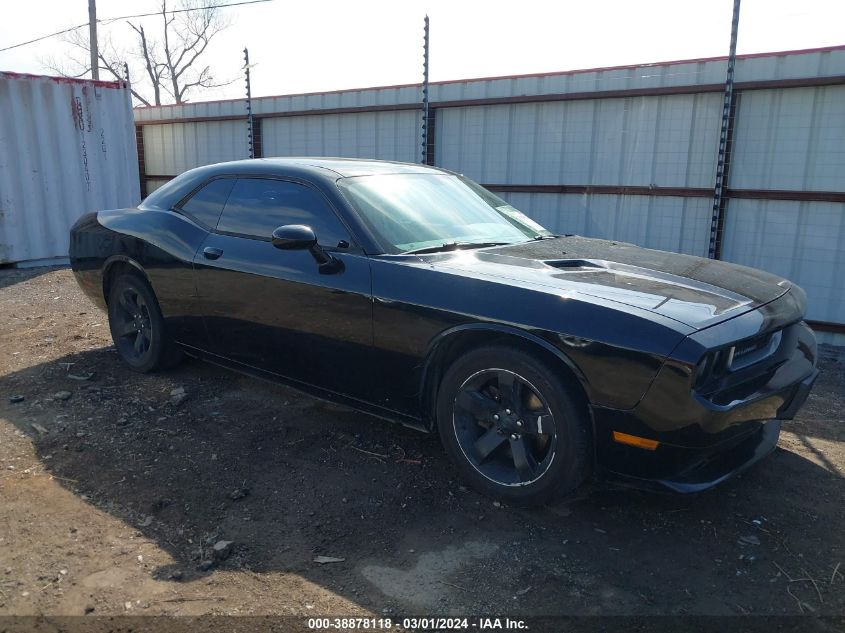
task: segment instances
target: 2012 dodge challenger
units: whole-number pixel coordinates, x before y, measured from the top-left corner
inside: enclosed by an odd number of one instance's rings
[[[137,208],[101,211],[83,216],[71,229],[70,261],[80,287],[107,312],[113,339],[121,358],[133,369],[144,373],[168,366],[185,354],[289,384],[314,395],[426,431],[437,431],[450,458],[467,481],[483,492],[512,504],[531,505],[575,490],[593,476],[604,482],[685,493],[705,490],[755,463],[775,448],[782,420],[792,418],[805,400],[817,375],[815,336],[804,322],[805,294],[798,286],[771,274],[727,263],[572,235],[556,236],[504,201],[460,174],[418,165],[349,159],[289,158],[229,162],[190,170],[149,195]]]

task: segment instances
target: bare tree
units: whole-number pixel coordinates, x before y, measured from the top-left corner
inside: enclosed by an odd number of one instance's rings
[[[65,57],[60,61],[54,58],[42,59],[41,64],[51,71],[66,77],[80,78],[90,74],[90,62],[87,58],[89,49],[89,41],[87,33],[78,30],[70,32],[62,37],[63,41],[70,45],[71,49]],[[125,80],[123,62],[128,57],[125,52],[116,48],[112,41],[111,33],[99,36],[98,57],[100,70],[105,72],[115,80]],[[139,83],[133,83],[131,87],[132,94],[136,101],[144,105],[162,104],[157,94],[155,100],[151,100],[145,97],[143,93],[145,87]]]
[[[219,14],[219,6],[208,6],[208,0],[181,0],[180,4],[169,6],[167,0],[161,0],[155,19],[157,25],[152,29],[140,22],[126,22],[132,33],[132,43],[122,49],[114,45],[110,31],[99,38],[99,68],[117,79],[123,79],[123,62],[127,63],[132,71],[132,94],[139,103],[146,105],[161,105],[164,98],[179,104],[187,101],[190,93],[201,88],[213,88],[231,84],[232,80],[217,81],[209,65],[202,65],[202,56],[215,36],[231,24]],[[90,72],[90,62],[85,59],[89,49],[87,33],[80,29],[69,33],[63,38],[71,47],[70,53],[61,61],[50,59],[41,62],[50,70],[69,77],[80,77]]]

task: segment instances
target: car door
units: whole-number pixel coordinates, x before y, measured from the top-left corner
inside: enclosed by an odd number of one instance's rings
[[[357,246],[325,196],[307,183],[279,179],[244,177],[236,180],[214,231],[209,234],[195,257],[195,277],[213,352],[233,361],[355,398],[368,399],[371,391],[372,308],[369,260]],[[308,250],[279,250],[269,239],[276,227],[294,224],[311,226],[320,245],[342,264],[327,272]]]
[[[144,263],[148,275],[155,285],[157,296],[167,320],[167,328],[173,339],[183,344],[202,349],[208,348],[207,331],[204,324],[203,310],[196,292],[193,262],[195,256],[208,234],[215,227],[230,192],[235,182],[235,178],[223,177],[210,180],[194,191],[185,199],[178,203],[173,213],[157,214],[166,224],[155,235],[159,248],[148,247]],[[173,257],[163,257],[161,253],[169,253]],[[183,260],[177,253],[184,253]]]

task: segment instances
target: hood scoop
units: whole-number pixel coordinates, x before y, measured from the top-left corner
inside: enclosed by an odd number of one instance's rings
[[[568,270],[586,270],[603,268],[597,262],[581,259],[558,259],[554,260],[545,260],[543,263],[547,266],[554,268]]]

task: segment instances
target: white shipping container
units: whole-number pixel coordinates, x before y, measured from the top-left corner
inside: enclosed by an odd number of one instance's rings
[[[141,200],[133,118],[129,90],[119,82],[98,82],[0,72],[0,263],[21,262],[67,257],[68,230],[77,218],[89,211],[134,206]]]

